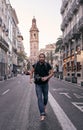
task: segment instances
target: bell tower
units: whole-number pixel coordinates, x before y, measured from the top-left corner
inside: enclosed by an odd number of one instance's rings
[[[37,60],[39,48],[39,31],[36,24],[36,20],[34,17],[32,20],[32,25],[30,29],[30,56],[31,64],[34,64]]]

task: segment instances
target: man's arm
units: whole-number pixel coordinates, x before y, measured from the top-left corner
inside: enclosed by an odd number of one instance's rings
[[[53,69],[49,70],[49,75],[45,77],[42,78],[42,81],[45,81],[49,79],[53,76],[54,72],[53,74]]]
[[[49,79],[54,75],[53,70],[52,68],[49,72],[49,75],[46,77]]]

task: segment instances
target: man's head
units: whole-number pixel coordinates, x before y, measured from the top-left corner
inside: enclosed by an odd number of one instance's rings
[[[45,54],[44,53],[40,53],[39,56],[39,62],[44,63],[45,61]]]

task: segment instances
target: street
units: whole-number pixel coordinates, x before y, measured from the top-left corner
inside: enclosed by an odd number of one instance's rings
[[[55,77],[51,78],[50,82],[49,83],[49,101],[47,107],[47,114],[46,118],[42,123],[40,120],[39,110],[38,110],[36,94],[35,93],[35,87],[34,83],[32,84],[29,83],[29,76],[23,75],[18,75],[18,76],[8,80],[1,82],[0,83],[0,130],[82,130],[83,128],[83,88],[74,84],[69,83],[63,80],[56,79]]]

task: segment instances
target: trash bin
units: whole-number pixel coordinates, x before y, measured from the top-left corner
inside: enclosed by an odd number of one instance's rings
[[[72,83],[77,83],[77,77],[72,77]]]

